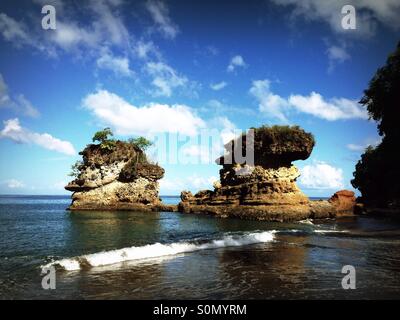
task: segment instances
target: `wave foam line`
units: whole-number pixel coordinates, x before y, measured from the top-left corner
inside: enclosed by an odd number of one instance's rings
[[[139,247],[132,247],[121,249],[85,255],[73,258],[69,258],[58,260],[42,266],[42,270],[51,266],[58,266],[68,271],[79,270],[83,264],[92,267],[97,267],[121,263],[127,261],[139,260],[159,257],[197,251],[201,250],[240,246],[273,241],[274,237],[275,231],[266,231],[264,232],[251,233],[240,236],[226,236],[221,239],[199,244],[188,242],[181,242],[166,244],[156,243]]]

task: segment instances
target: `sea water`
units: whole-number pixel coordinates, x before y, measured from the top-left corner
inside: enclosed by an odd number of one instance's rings
[[[208,216],[175,213],[123,212],[71,212],[66,210],[71,198],[64,196],[0,196],[0,298],[5,299],[267,299],[275,298],[284,299],[400,298],[400,224],[392,220],[362,217],[344,218],[340,220],[320,221],[309,220],[296,223],[274,223],[233,219],[220,219]],[[344,290],[342,286],[342,268],[346,265],[354,266],[356,273],[356,290]],[[56,283],[54,290],[46,290],[42,288],[43,270],[54,266]],[[163,201],[170,204],[179,202],[178,197],[164,197]]]

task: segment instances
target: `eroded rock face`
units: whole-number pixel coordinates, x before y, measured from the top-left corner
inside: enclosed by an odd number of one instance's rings
[[[338,203],[326,201],[315,203],[311,203],[308,198],[296,185],[296,180],[300,175],[299,170],[293,165],[291,161],[307,159],[311,154],[314,144],[313,136],[298,127],[262,127],[254,130],[254,143],[250,152],[254,151],[254,164],[240,163],[235,158],[235,147],[241,148],[242,154],[245,154],[246,135],[232,141],[226,145],[226,155],[216,160],[224,167],[220,171],[220,181],[214,184],[214,190],[203,190],[194,195],[189,192],[182,192],[179,210],[186,213],[207,213],[222,217],[237,217],[249,219],[277,221],[283,221],[300,220],[308,218],[322,218],[336,216]]]
[[[164,173],[164,169],[148,162],[143,152],[135,146],[126,142],[117,141],[113,150],[104,150],[98,145],[89,145],[80,153],[83,157],[83,162],[79,169],[79,174],[76,179],[69,183],[65,188],[70,191],[73,191],[72,199],[71,210],[108,210],[112,209],[119,210],[152,210],[161,204],[158,194],[159,186],[157,181],[163,177]]]

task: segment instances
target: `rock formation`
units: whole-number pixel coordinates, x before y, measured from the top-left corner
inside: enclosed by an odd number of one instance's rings
[[[296,180],[300,175],[299,170],[291,163],[296,160],[304,160],[309,157],[315,144],[313,136],[296,126],[292,127],[280,126],[266,127],[254,129],[254,136],[243,135],[237,139],[232,141],[225,146],[226,154],[216,161],[224,167],[220,171],[220,181],[214,184],[214,191],[204,190],[193,195],[189,192],[182,192],[179,207],[179,211],[186,213],[207,213],[222,217],[236,217],[261,220],[280,221],[300,220],[313,217],[321,218],[337,216],[336,204],[346,207],[342,202],[342,193],[339,201],[334,200],[330,201],[311,202],[308,198],[296,185]],[[253,163],[239,163],[234,155],[243,155],[249,152],[255,154]],[[246,149],[246,139],[253,139],[248,143]]]
[[[72,210],[156,210],[161,204],[158,194],[159,187],[157,181],[163,177],[164,173],[164,169],[154,164],[148,162],[144,153],[140,148],[131,143],[120,141],[116,141],[111,149],[102,148],[100,144],[92,144],[87,146],[80,154],[83,158],[83,162],[78,166],[78,173],[76,179],[69,183],[65,188],[66,190],[73,191],[71,209]]]
[[[337,192],[328,200],[331,204],[335,206],[336,210],[339,214],[342,213],[352,212],[353,211],[356,204],[356,199],[355,194],[353,191],[345,190],[341,190]]]

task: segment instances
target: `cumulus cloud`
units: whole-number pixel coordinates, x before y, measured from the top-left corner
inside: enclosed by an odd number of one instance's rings
[[[253,81],[252,86],[249,91],[252,96],[255,97],[259,104],[259,111],[269,117],[277,119],[283,122],[287,122],[287,118],[284,114],[288,106],[287,100],[271,92],[270,87],[270,81],[266,79],[267,80],[259,80]]]
[[[368,119],[368,115],[366,111],[357,101],[344,98],[336,98],[326,99],[318,93],[312,92],[308,95],[298,95],[293,94],[286,98],[273,93],[270,88],[271,82],[267,80],[254,80],[250,89],[250,94],[255,97],[259,104],[259,110],[268,117],[276,119],[287,123],[287,116],[290,112],[295,111],[307,114],[330,121],[350,119]]]
[[[329,64],[328,69],[328,73],[331,73],[334,69],[337,64],[339,64],[343,63],[351,58],[349,53],[347,52],[345,47],[343,46],[338,46],[332,45],[327,48],[326,53],[328,57]]]
[[[10,97],[9,91],[8,87],[0,73],[0,108],[10,108],[15,112],[29,117],[36,118],[40,115],[39,111],[35,108],[29,100],[24,97],[24,95],[20,94],[13,98]]]
[[[157,27],[157,29],[165,38],[174,39],[179,32],[179,28],[171,19],[169,15],[169,9],[165,3],[161,1],[155,0],[150,0],[146,2],[146,7],[152,18]]]
[[[299,179],[299,183],[305,188],[312,189],[343,189],[344,185],[343,170],[339,168],[336,168],[322,161],[318,161],[312,164],[307,165],[300,169],[301,175]]]
[[[311,92],[310,96],[296,95],[291,95],[288,100],[290,105],[298,111],[312,115],[316,117],[330,121],[345,119],[352,119],[356,118],[361,119],[368,119],[368,115],[365,109],[356,102],[358,101],[351,100],[344,98],[334,98],[326,100],[319,93]]]
[[[18,118],[17,118],[4,121],[4,127],[0,134],[0,138],[6,138],[11,140],[17,143],[24,144],[34,144],[49,150],[56,151],[68,155],[75,155],[76,152],[73,146],[70,142],[61,140],[52,136],[47,133],[40,134],[21,127],[20,123]]]
[[[129,59],[126,57],[118,57],[113,55],[112,53],[107,50],[105,50],[102,54],[97,60],[97,64],[98,68],[109,70],[113,71],[116,75],[128,77],[132,77],[134,75],[134,71],[130,69],[129,63]]]
[[[170,97],[172,94],[174,89],[179,87],[183,87],[188,84],[188,80],[185,76],[179,75],[177,71],[170,66],[165,63],[161,62],[148,62],[146,65],[146,70],[149,75],[153,77],[152,83],[157,89],[152,93],[156,96],[163,96]]]
[[[171,105],[153,103],[140,107],[135,106],[129,103],[117,95],[104,90],[100,90],[85,97],[83,101],[83,106],[92,112],[95,117],[103,124],[107,125],[115,129],[115,133],[123,135],[145,135],[163,132],[175,132],[191,136],[197,134],[198,130],[206,125],[204,121],[193,113],[190,107],[183,105]]]
[[[241,67],[243,68],[247,66],[247,65],[244,60],[242,56],[241,55],[237,55],[233,57],[232,58],[227,68],[228,73],[229,72],[233,72],[237,67]]]
[[[221,81],[221,82],[213,84],[210,84],[210,88],[215,91],[218,91],[226,87],[227,85],[228,84],[224,81]]]
[[[380,1],[362,0],[355,0],[350,2],[355,7],[357,14],[357,26],[356,30],[349,30],[354,34],[362,36],[371,36],[375,34],[376,30],[376,21],[388,27],[398,30],[400,26],[400,21],[398,18],[400,14],[400,2],[397,0],[384,0]],[[274,4],[286,6],[293,8],[291,18],[303,17],[305,20],[318,21],[323,21],[329,24],[332,30],[337,33],[342,33],[350,31],[342,28],[341,21],[342,17],[341,10],[343,6],[350,3],[346,0],[327,1],[313,0],[273,0]]]

